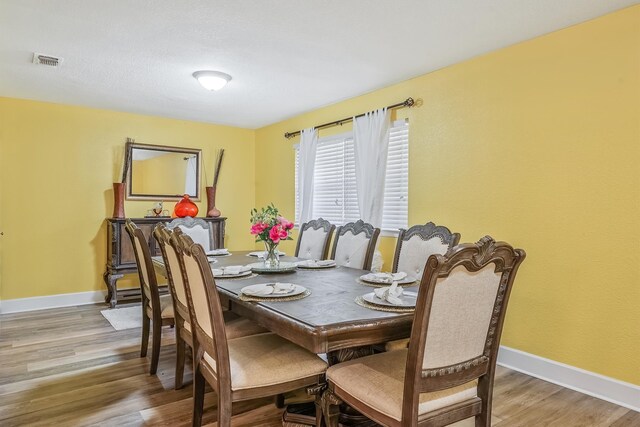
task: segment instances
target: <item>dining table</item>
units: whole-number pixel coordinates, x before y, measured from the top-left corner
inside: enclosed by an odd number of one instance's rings
[[[267,329],[316,354],[325,354],[329,365],[372,354],[376,344],[409,337],[413,319],[413,312],[399,312],[375,310],[356,303],[356,299],[375,290],[359,278],[370,271],[338,266],[329,268],[305,269],[299,267],[286,272],[252,274],[236,278],[214,278],[223,305],[233,312],[250,319]],[[241,291],[245,286],[265,283],[292,283],[307,288],[304,298],[286,301],[272,301],[264,299],[257,301],[247,300]],[[209,257],[211,269],[219,269],[223,267],[262,263],[261,259],[250,255],[251,251],[234,251],[222,256]],[[355,411],[346,410],[340,417],[344,424],[357,424],[362,420]],[[296,421],[292,425],[304,424],[304,416],[296,417],[301,408],[291,409],[290,420]],[[159,273],[166,275],[162,257],[153,257],[152,262]],[[284,255],[280,257],[281,264],[298,263],[303,259]]]

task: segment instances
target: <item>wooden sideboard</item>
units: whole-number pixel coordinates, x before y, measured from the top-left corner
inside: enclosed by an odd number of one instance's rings
[[[103,276],[108,291],[105,301],[113,309],[118,302],[140,299],[140,288],[129,288],[118,291],[116,282],[126,274],[137,272],[137,268],[131,240],[125,229],[125,218],[108,218],[106,222],[107,230],[107,255],[106,270]],[[130,218],[134,223],[141,229],[149,245],[151,256],[162,256],[156,240],[153,236],[153,229],[159,223],[170,223],[173,218]],[[198,218],[208,222],[213,232],[213,249],[224,248],[225,218]],[[166,289],[160,291],[166,292]]]

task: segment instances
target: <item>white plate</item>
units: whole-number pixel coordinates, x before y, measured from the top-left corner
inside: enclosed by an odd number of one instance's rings
[[[266,251],[257,251],[247,254],[247,256],[248,256],[260,258],[261,257],[262,258],[266,257]],[[281,251],[277,251],[278,256],[282,256],[286,255],[285,253]]]
[[[264,262],[260,262],[249,264],[251,267],[253,272],[260,273],[280,273],[293,272],[297,270],[296,264],[292,262],[285,262],[281,261],[278,267],[265,267]]]
[[[387,279],[381,279],[377,277],[372,273],[370,273],[360,276],[360,279],[364,281],[369,283],[380,284],[385,284],[390,285],[394,282],[391,278]],[[417,279],[411,276],[407,276],[401,280],[397,280],[398,285],[404,285],[414,283]]]
[[[262,289],[267,286],[273,285],[275,283],[271,282],[272,283],[264,283],[246,286],[241,289],[241,292],[247,296],[251,297],[255,296],[261,298],[273,298],[286,297],[298,295],[306,291],[306,288],[300,285],[293,284],[293,289],[287,293],[283,293],[260,295],[256,295],[249,293],[244,292],[247,290],[258,290]]]
[[[208,257],[213,257],[228,256],[232,254],[225,248],[224,251],[226,252],[222,252],[222,249],[206,251],[205,253],[207,256]]]
[[[250,270],[235,274],[231,274],[215,275],[214,273],[214,278],[220,278],[218,279],[227,278],[231,278],[244,277],[252,274],[252,271]]]
[[[393,304],[385,300],[383,300],[377,297],[373,291],[362,296],[362,298],[367,302],[376,305],[395,307],[411,308],[416,306],[417,297],[417,293],[408,291],[406,291],[399,297],[403,304]]]
[[[298,268],[309,269],[323,269],[332,268],[336,266],[336,262],[332,261],[331,263],[323,264],[318,264],[316,260],[309,260],[305,261],[302,261],[297,263]]]

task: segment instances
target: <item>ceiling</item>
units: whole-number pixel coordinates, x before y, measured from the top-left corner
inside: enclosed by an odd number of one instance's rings
[[[591,19],[638,2],[627,0],[349,0],[302,1],[298,0],[242,0],[236,1],[196,0],[1,0],[0,5],[0,96],[38,100],[252,128],[256,128],[438,69],[478,55]],[[217,92],[210,92],[199,86],[191,73],[204,69],[223,71],[234,77],[228,86]],[[60,57],[65,60],[58,69],[32,64],[33,51]]]

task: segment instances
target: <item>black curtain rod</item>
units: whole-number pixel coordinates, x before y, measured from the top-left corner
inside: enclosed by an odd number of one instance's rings
[[[342,125],[347,122],[351,121],[355,118],[353,117],[347,118],[323,124],[315,127],[317,129],[323,129],[329,127],[338,125]],[[412,107],[415,103],[413,98],[409,97],[403,102],[387,106],[386,109],[392,109],[404,107]],[[301,131],[297,131],[293,132],[288,132],[284,134],[285,138],[289,139],[298,135],[300,135]],[[366,113],[362,113],[354,117],[356,118],[366,115]]]

